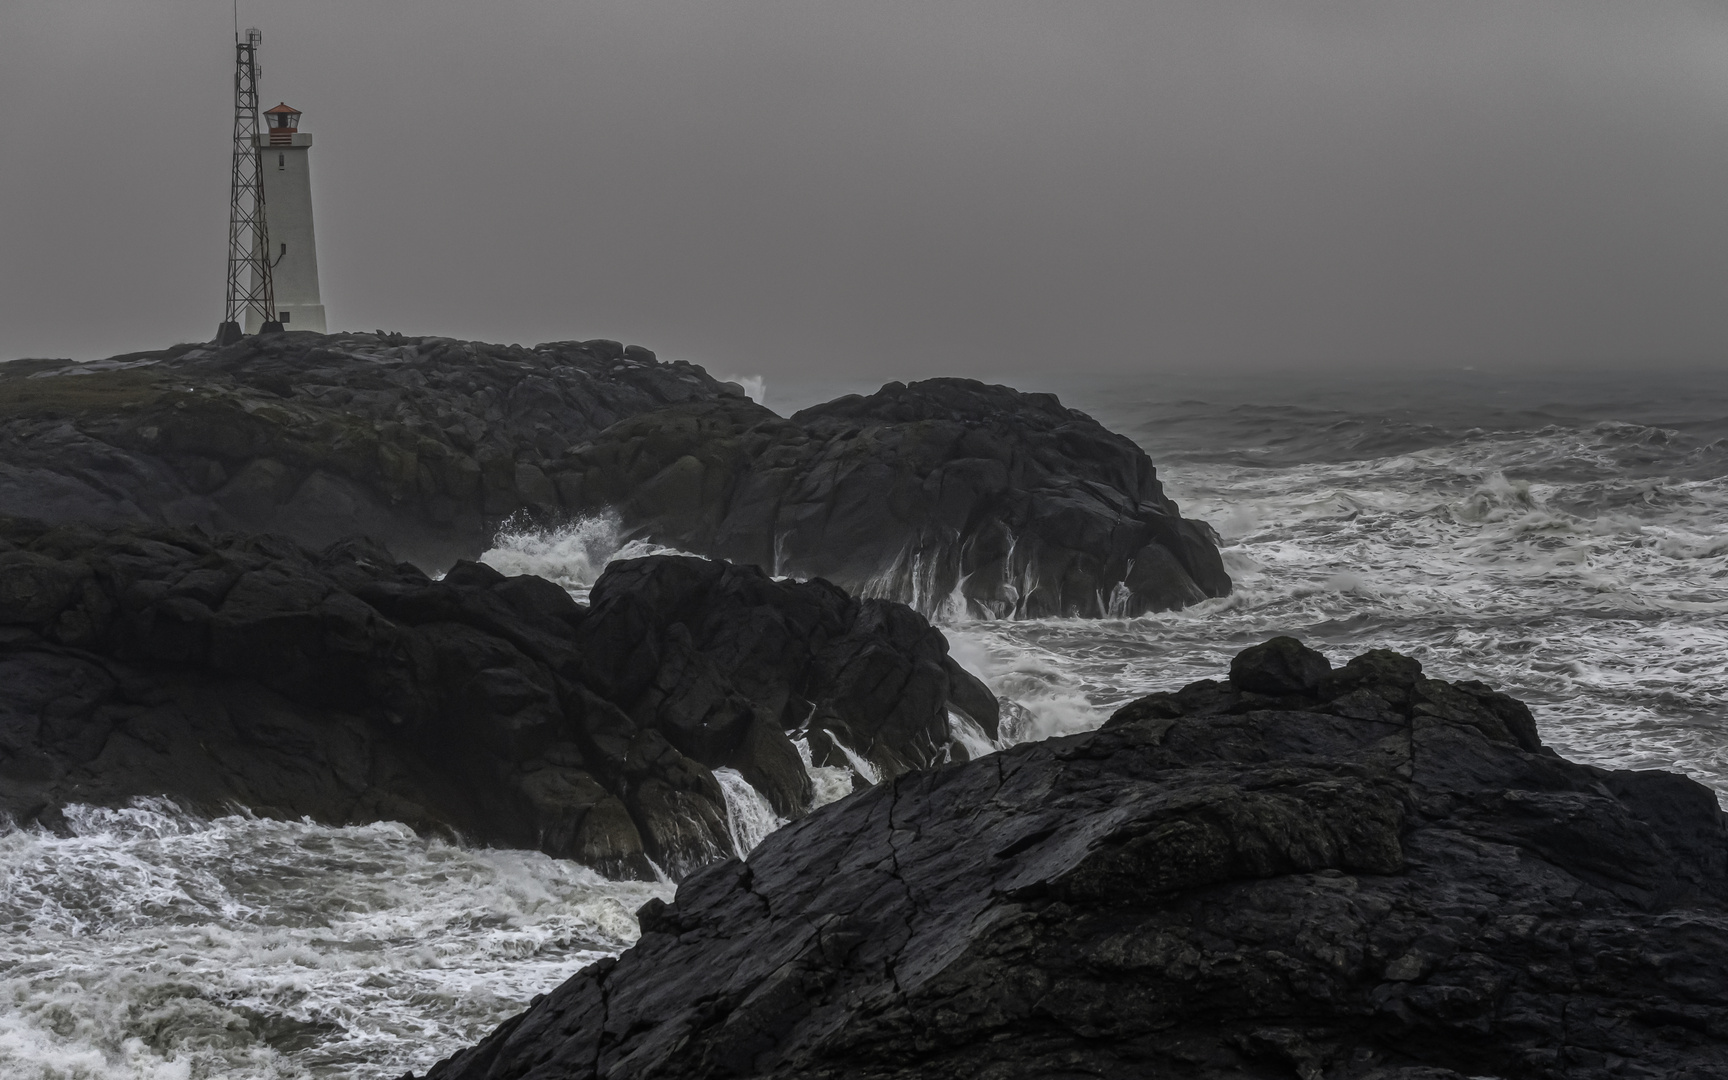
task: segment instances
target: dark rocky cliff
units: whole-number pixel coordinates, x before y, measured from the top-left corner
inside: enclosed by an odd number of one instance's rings
[[[673,904],[649,903],[635,948],[585,969],[479,1044],[432,1069],[432,1080],[731,1077],[922,1078],[1176,1077],[1383,1080],[1694,1078],[1728,1076],[1728,835],[1712,792],[1672,773],[1602,771],[1544,752],[1524,706],[1479,684],[1433,681],[1408,657],[1373,651],[1338,669],[1286,638],[1238,656],[1227,683],[1204,682],[1127,705],[1103,729],[904,777],[824,809],[771,835],[745,862],[727,861],[685,880]]]
[[[0,812],[53,825],[60,806],[166,795],[210,812],[236,805],[333,823],[399,819],[420,828],[451,828],[478,842],[539,849],[619,875],[649,877],[648,858],[676,876],[732,853],[725,800],[713,769],[733,767],[785,818],[801,817],[812,800],[809,776],[792,737],[804,738],[818,765],[848,766],[842,742],[885,777],[966,754],[949,732],[951,711],[994,733],[997,701],[949,657],[943,637],[908,607],[884,600],[856,600],[826,582],[773,582],[757,568],[666,556],[613,564],[583,607],[552,583],[463,562],[437,583],[373,545],[347,541],[319,554],[273,536],[210,539],[179,530],[46,525],[0,518]]]
[[[524,509],[550,515],[563,505],[547,466],[568,448],[626,417],[689,401],[743,394],[686,363],[659,363],[647,349],[606,341],[555,343],[528,348],[395,335],[292,333],[247,338],[228,348],[189,345],[84,364],[29,360],[0,365],[0,513],[55,522],[152,523],[225,531],[276,532],[318,549],[350,535],[368,535],[409,561],[437,570],[489,548],[499,520]]]
[[[620,509],[630,528],[668,544],[794,574],[826,577],[853,591],[893,596],[934,615],[952,603],[974,614],[1017,617],[1127,615],[1179,607],[1231,591],[1212,534],[1204,524],[1185,519],[1163,491],[1151,462],[1138,446],[1047,396],[959,379],[934,379],[907,385],[891,383],[869,397],[849,396],[782,419],[746,400],[703,400],[626,420],[564,454],[571,495],[581,507]]]
[[[825,577],[854,592],[900,599],[931,615],[952,603],[994,616],[1136,614],[1226,594],[1230,587],[1209,528],[1180,517],[1143,450],[1052,398],[954,378],[894,385],[781,418],[691,364],[659,362],[647,349],[606,341],[552,343],[529,348],[379,334],[319,335],[297,332],[246,339],[230,347],[187,346],[86,364],[30,360],[0,365],[0,513],[57,522],[146,523],[224,531],[274,532],[319,549],[349,535],[367,535],[429,571],[481,554],[512,515],[550,527],[577,515],[616,515],[626,535],[787,574]]]

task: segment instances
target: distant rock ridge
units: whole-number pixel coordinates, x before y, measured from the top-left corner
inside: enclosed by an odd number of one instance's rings
[[[1143,450],[1051,397],[960,379],[934,379],[845,398],[782,419],[691,363],[658,361],[650,350],[606,340],[511,346],[397,335],[287,333],[249,338],[226,348],[189,345],[84,364],[34,359],[0,364],[0,513],[60,523],[150,523],[207,530],[280,533],[318,549],[349,535],[369,535],[401,558],[433,570],[479,555],[513,514],[551,528],[582,515],[616,515],[630,536],[799,577],[825,577],[856,593],[900,599],[928,615],[960,610],[990,616],[1134,615],[1227,594],[1231,586],[1208,527],[1180,517]]]
[[[770,836],[744,861],[726,861],[684,880],[672,905],[653,900],[640,911],[642,939],[618,958],[590,965],[476,1045],[433,1067],[427,1080],[822,1078],[826,1080],[1044,1080],[1049,1077],[1346,1080],[1591,1080],[1728,1076],[1728,831],[1713,792],[1674,773],[1605,770],[1563,760],[1542,747],[1525,706],[1478,683],[1431,680],[1414,659],[1378,649],[1334,670],[1326,658],[1285,637],[1238,655],[1225,682],[1204,681],[1127,704],[1100,731],[1016,747],[972,762],[911,773],[818,811]]]
[[[277,536],[208,537],[168,528],[57,526],[0,517],[0,813],[53,826],[66,804],[122,805],[135,796],[168,796],[209,814],[233,807],[336,824],[389,820],[581,861],[613,876],[653,878],[657,867],[676,877],[733,853],[726,798],[713,770],[732,767],[782,818],[800,818],[813,802],[810,776],[795,737],[818,766],[857,770],[856,784],[967,755],[950,726],[956,716],[994,737],[997,699],[949,657],[944,637],[905,605],[852,597],[824,581],[775,582],[757,568],[667,555],[613,564],[595,585],[588,608],[540,577],[507,577],[482,564],[460,563],[439,582],[370,543],[348,540],[318,554]]]

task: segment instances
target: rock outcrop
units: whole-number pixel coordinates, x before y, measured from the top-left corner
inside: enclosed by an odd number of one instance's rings
[[[488,548],[501,522],[515,515],[552,527],[579,515],[617,515],[627,535],[784,574],[827,578],[856,593],[903,600],[928,615],[956,605],[989,615],[1132,615],[1225,594],[1231,588],[1209,529],[1179,516],[1143,450],[1052,398],[954,378],[887,386],[871,397],[847,397],[783,419],[687,362],[661,363],[648,350],[611,341],[553,343],[527,348],[381,334],[320,335],[294,332],[246,339],[226,348],[187,346],[90,363],[22,360],[0,365],[0,512],[59,523],[144,523],[285,535],[318,549],[348,535],[368,535],[424,569],[439,570]]]
[[[560,486],[579,509],[618,509],[630,531],[675,547],[771,568],[775,573],[825,577],[857,593],[892,596],[932,615],[954,607],[989,616],[1126,615],[1175,608],[1231,591],[1213,535],[1205,524],[1185,519],[1163,491],[1149,457],[1135,444],[1045,394],[1029,394],[968,380],[939,378],[906,385],[891,383],[869,397],[848,396],[783,419],[746,400],[701,400],[623,421],[563,455]]]
[[[614,564],[597,582],[588,608],[542,578],[505,576],[482,564],[460,563],[439,582],[367,542],[342,542],[319,554],[271,536],[207,538],[174,529],[58,527],[0,518],[0,813],[53,825],[60,806],[166,795],[209,812],[233,806],[337,824],[389,819],[579,860],[613,875],[651,876],[650,860],[676,877],[733,852],[727,801],[713,770],[733,768],[785,818],[799,818],[811,804],[810,774],[794,740],[803,740],[816,765],[849,766],[878,779],[966,754],[949,729],[951,712],[994,734],[997,700],[948,656],[944,638],[903,604],[854,599],[825,581],[774,582],[757,568],[664,556]]]
[[[55,522],[146,523],[201,527],[212,532],[274,532],[319,549],[345,536],[367,534],[423,568],[442,569],[489,547],[499,521],[518,511],[554,516],[564,504],[548,468],[566,449],[626,417],[693,400],[710,400],[744,393],[685,362],[660,363],[648,349],[603,340],[544,344],[531,348],[398,335],[289,333],[247,338],[227,348],[189,345],[88,363],[23,359],[0,365],[0,513]]]
[[[900,778],[826,808],[773,834],[744,861],[726,861],[685,880],[671,906],[655,901],[641,911],[642,939],[619,958],[591,965],[476,1046],[434,1067],[432,1080],[731,1077],[926,1078],[1166,1077],[1391,1080],[1728,1076],[1728,833],[1712,792],[1676,774],[1610,771],[1567,762],[1542,749],[1528,710],[1482,684],[1426,679],[1415,660],[1378,650],[1337,669],[1288,638],[1238,656],[1228,682],[1203,682],[1128,704],[1101,729]]]

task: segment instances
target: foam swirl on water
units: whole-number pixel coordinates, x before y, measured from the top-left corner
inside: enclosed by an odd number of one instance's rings
[[[421,837],[395,823],[339,828],[237,815],[208,820],[185,814],[164,800],[142,800],[129,809],[70,808],[70,836],[9,827],[0,839],[0,1076],[49,1080],[352,1077],[391,1077],[418,1070],[474,1039],[585,964],[626,948],[638,934],[633,911],[652,896],[671,897],[669,885],[609,882],[581,866],[530,852],[475,850]]]
[[[1515,400],[1488,409],[1475,382],[1433,385],[1418,410],[1341,393],[1321,407],[1273,407],[1064,390],[1063,399],[1140,438],[1184,512],[1218,528],[1235,593],[1182,611],[1125,620],[954,623],[944,627],[959,658],[1025,711],[1020,722],[1036,737],[1093,727],[1123,702],[1224,672],[1233,653],[1275,634],[1295,634],[1340,662],[1369,648],[1388,647],[1418,657],[1435,678],[1484,680],[1530,702],[1546,741],[1568,757],[1616,768],[1664,768],[1686,772],[1728,797],[1728,687],[1720,674],[1728,640],[1728,387],[1718,379],[1677,383],[1652,403],[1648,386],[1579,380],[1585,404],[1532,406]],[[1658,413],[1662,422],[1638,423],[1597,415]],[[1545,384],[1518,393],[1548,394]]]
[[[947,610],[943,626],[955,656],[997,690],[1004,708],[999,739],[961,724],[968,754],[1091,728],[1132,697],[1222,674],[1234,652],[1278,633],[1294,633],[1339,661],[1380,646],[1416,655],[1437,678],[1481,678],[1531,702],[1545,739],[1566,756],[1616,767],[1680,769],[1728,794],[1728,466],[1728,379],[1567,381],[1572,403],[1550,401],[1556,382],[1518,388],[1462,377],[1370,387],[1230,386],[1040,385],[1143,443],[1184,511],[1217,527],[1236,593],[1186,610],[1122,620],[966,620]],[[607,882],[581,867],[528,852],[469,850],[387,824],[342,829],[233,815],[205,821],[152,800],[125,810],[71,809],[69,837],[13,827],[0,834],[0,1076],[47,1080],[396,1077],[468,1044],[587,962],[627,947],[637,933],[632,911],[670,885]],[[609,561],[668,550],[622,537],[617,520],[598,516],[555,529],[510,526],[483,559],[503,572],[546,575],[582,599]],[[735,847],[753,848],[777,820],[741,776],[720,770]],[[810,768],[819,805],[851,792],[849,769]],[[799,405],[799,388],[776,386],[776,399]]]

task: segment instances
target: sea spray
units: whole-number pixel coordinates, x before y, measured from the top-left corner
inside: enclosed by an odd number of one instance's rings
[[[852,770],[845,767],[815,765],[807,736],[797,736],[792,741],[812,782],[812,809],[827,805],[853,793],[854,785]]]
[[[1236,593],[1186,610],[1125,619],[1017,620],[935,610],[955,657],[1003,698],[1001,746],[1094,728],[1126,700],[1224,673],[1234,652],[1278,633],[1295,633],[1339,662],[1374,646],[1410,652],[1441,678],[1481,678],[1531,702],[1547,741],[1567,755],[1619,768],[1678,768],[1728,793],[1728,442],[1728,394],[1698,380],[1667,386],[1642,377],[1633,385],[1578,389],[1617,414],[1499,401],[1500,388],[1424,389],[1413,406],[1380,404],[1353,384],[1304,404],[1266,378],[1228,398],[1149,384],[1088,396],[1058,385],[1065,401],[1142,441],[1184,512],[1218,528]],[[203,821],[158,802],[118,811],[72,809],[67,837],[19,828],[0,833],[0,1075],[38,1080],[396,1077],[470,1043],[592,958],[625,948],[637,932],[631,913],[650,896],[671,897],[670,884],[614,883],[535,853],[476,851],[421,838],[399,825],[332,828],[235,816]],[[615,519],[508,532],[484,559],[507,573],[542,573],[582,597],[610,559],[664,550],[621,540]],[[854,790],[850,768],[812,765],[808,743],[794,735],[821,806]]]
[[[518,517],[508,520],[497,533],[493,547],[482,554],[479,560],[506,575],[534,575],[553,581],[582,601],[611,561],[658,555],[684,555],[688,553],[639,539],[624,539],[621,521],[614,513],[583,516],[560,525],[542,526]]]
[[[632,912],[650,897],[670,898],[670,885],[607,881],[587,868],[532,852],[466,849],[388,823],[338,828],[236,815],[204,820],[162,800],[139,800],[126,809],[68,807],[66,836],[10,826],[0,836],[0,1075],[21,1080],[175,1080],[401,1076],[474,1039],[585,964],[628,947],[638,932]]]
[[[873,786],[881,782],[880,772],[874,764],[850,747],[831,730],[823,729],[823,733],[834,746],[839,749],[850,765],[852,772]]]
[[[748,398],[758,405],[767,405],[766,380],[762,375],[725,375],[717,377],[719,382],[726,383],[733,383],[740,387]]]
[[[1127,700],[1221,674],[1236,650],[1272,635],[1295,632],[1341,661],[1370,647],[1394,647],[1422,659],[1439,676],[1482,679],[1529,699],[1550,742],[1563,752],[1614,767],[1677,767],[1728,793],[1728,689],[1711,668],[1728,647],[1728,392],[1667,394],[1643,385],[1603,390],[1592,400],[1655,402],[1621,409],[1665,409],[1697,418],[1650,423],[1511,404],[1485,411],[1475,390],[1425,387],[1418,408],[1389,409],[1350,391],[1301,407],[1149,398],[1118,386],[1092,395],[1061,387],[1065,400],[1138,439],[1161,466],[1161,480],[1189,514],[1218,528],[1235,593],[1187,609],[1126,619],[1018,620],[959,610],[935,584],[929,564],[909,551],[873,591],[886,591],[897,574],[947,634],[955,656],[1003,700],[1002,745],[1091,729]],[[616,523],[600,520],[553,532],[511,534],[486,556],[495,566],[538,570],[582,591],[611,558],[647,552],[619,541]]]

